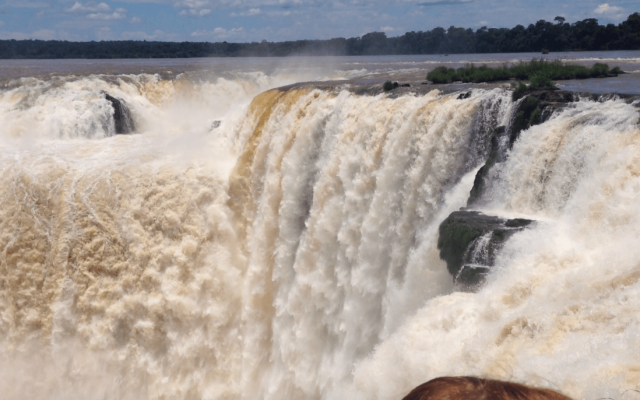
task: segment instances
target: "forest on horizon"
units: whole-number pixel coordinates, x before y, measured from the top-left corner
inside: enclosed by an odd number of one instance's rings
[[[226,42],[181,42],[127,41],[74,42],[51,40],[0,40],[0,59],[105,59],[128,58],[182,58],[205,57],[331,56],[449,54],[539,52],[546,50],[552,52],[569,51],[640,50],[640,13],[636,12],[619,24],[600,25],[595,17],[568,24],[564,17],[556,17],[553,22],[541,20],[526,27],[519,25],[513,28],[491,28],[483,27],[476,30],[451,26],[447,29],[438,27],[428,31],[412,31],[397,37],[387,37],[384,32],[374,32],[353,38],[337,38],[325,40],[304,40],[277,42],[230,43]]]

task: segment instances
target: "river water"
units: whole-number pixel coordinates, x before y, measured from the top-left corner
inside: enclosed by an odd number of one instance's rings
[[[431,67],[472,62],[500,63],[533,58],[534,54],[258,59],[0,61],[0,391],[5,399],[399,399],[417,384],[441,375],[476,375],[553,388],[577,399],[633,398],[640,381],[640,231],[640,135],[638,107],[620,99],[576,102],[523,133],[496,174],[499,178],[479,209],[490,215],[529,217],[539,222],[508,240],[484,286],[475,292],[458,291],[437,251],[438,224],[466,203],[477,169],[484,164],[489,133],[498,126],[509,126],[515,109],[508,89],[475,87],[467,99],[435,90],[423,95],[363,96],[342,89],[392,79],[418,85]],[[601,61],[631,72],[618,78],[559,83],[568,90],[640,94],[640,51],[554,54],[548,56],[586,65]],[[113,110],[104,93],[125,101],[135,121],[136,134],[115,136]],[[305,81],[327,82],[283,91],[270,89]]]

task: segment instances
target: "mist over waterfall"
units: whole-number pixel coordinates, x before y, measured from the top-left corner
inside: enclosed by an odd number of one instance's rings
[[[640,221],[640,122],[637,105],[616,97],[595,101],[586,97],[555,110],[545,121],[524,131],[487,175],[488,188],[471,208],[489,215],[536,220],[507,239],[482,285],[471,291],[456,285],[438,249],[439,225],[453,212],[466,206],[478,171],[491,155],[492,137],[510,131],[518,106],[506,88],[467,89],[448,93],[434,89],[425,94],[357,94],[347,85],[312,84],[281,87],[310,77],[252,74],[209,80],[164,78],[151,74],[119,76],[96,75],[15,80],[0,92],[0,349],[0,391],[4,399],[271,399],[399,399],[420,383],[442,375],[478,375],[551,388],[578,399],[617,398],[640,382],[640,247],[636,246]],[[103,92],[125,103],[135,124],[134,134],[116,136],[113,106]],[[315,80],[340,79],[330,73]],[[483,236],[482,250],[492,237]]]

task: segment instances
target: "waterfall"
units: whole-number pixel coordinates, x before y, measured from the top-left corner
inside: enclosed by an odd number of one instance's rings
[[[579,101],[553,115],[549,121],[523,132],[504,163],[494,166],[500,171],[492,189],[486,195],[481,210],[488,214],[529,217],[540,221],[534,226],[514,235],[500,252],[484,287],[476,293],[455,293],[431,300],[355,369],[355,386],[363,398],[394,398],[401,392],[431,378],[444,375],[479,375],[521,382],[559,390],[575,398],[619,397],[626,390],[635,388],[639,379],[635,351],[638,347],[638,321],[635,317],[640,291],[640,254],[634,245],[640,212],[636,198],[640,185],[637,172],[640,137],[638,111],[633,105],[619,100],[601,102]]]
[[[472,140],[489,133],[482,121],[475,123],[477,112],[487,110],[486,102],[495,105],[493,121],[508,109],[509,92],[476,92],[469,100],[458,100],[456,95],[441,96],[437,91],[422,97],[357,97],[347,92],[333,93],[309,89],[266,92],[254,100],[247,123],[239,126],[237,137],[243,138],[243,151],[230,179],[230,207],[238,219],[248,258],[245,284],[244,347],[243,386],[247,398],[284,398],[319,398],[349,378],[353,364],[367,355],[426,299],[449,292],[452,282],[433,248],[437,238],[427,233],[443,203],[446,194],[466,174],[465,163],[478,152],[469,150]]]
[[[257,82],[182,83],[143,75],[111,80],[96,77],[58,81],[29,81],[0,92],[0,120],[8,127],[0,137],[0,352],[0,388],[9,399],[399,399],[416,385],[436,376],[470,374],[515,380],[561,390],[575,397],[607,396],[628,389],[640,370],[633,352],[620,352],[621,342],[640,349],[634,315],[638,305],[640,252],[633,245],[640,212],[637,207],[639,136],[637,109],[620,99],[575,102],[523,133],[492,173],[491,190],[485,191],[477,209],[488,214],[529,218],[540,222],[515,234],[501,247],[484,285],[475,292],[458,292],[437,247],[439,225],[454,211],[465,206],[477,172],[489,155],[492,137],[505,140],[516,105],[507,89],[473,90],[469,94],[432,92],[419,96],[362,96],[334,87],[299,86],[265,91]],[[113,136],[102,124],[112,115],[102,90],[124,100],[130,108],[139,135]],[[470,264],[484,264],[490,234],[476,241]],[[227,96],[237,96],[234,104],[223,103]],[[69,99],[71,106],[61,107],[59,99]]]

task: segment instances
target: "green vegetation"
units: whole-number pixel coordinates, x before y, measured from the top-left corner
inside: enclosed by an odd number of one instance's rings
[[[471,82],[475,83],[500,81],[514,79],[531,81],[532,85],[537,88],[547,88],[553,86],[551,80],[581,79],[613,76],[623,72],[617,67],[610,70],[607,64],[596,63],[592,68],[576,65],[563,64],[560,60],[551,61],[534,59],[528,62],[524,61],[510,66],[506,65],[496,68],[491,68],[486,65],[478,67],[472,64],[455,70],[451,68],[439,67],[428,73],[427,80],[437,84],[444,84],[459,81],[466,83]]]
[[[426,31],[408,32],[401,36],[388,38],[384,32],[372,32],[359,37],[322,40],[302,40],[279,42],[228,43],[190,42],[116,41],[81,42],[30,40],[0,40],[0,59],[105,58],[160,58],[274,56],[313,55],[395,55],[418,54],[459,54],[482,53],[538,52],[546,48],[549,52],[570,51],[632,50],[640,49],[640,13],[636,12],[619,24],[600,25],[597,19],[591,18],[568,24],[563,17],[555,17],[555,23],[541,20],[527,26],[518,25],[513,28],[482,28],[475,30],[452,26],[447,29],[439,27]]]
[[[531,78],[531,81],[529,85],[527,85],[519,81],[518,84],[512,84],[514,91],[512,96],[514,101],[519,99],[523,97],[527,94],[536,90],[555,90],[556,88],[552,81],[547,77],[543,75],[536,75]]]

